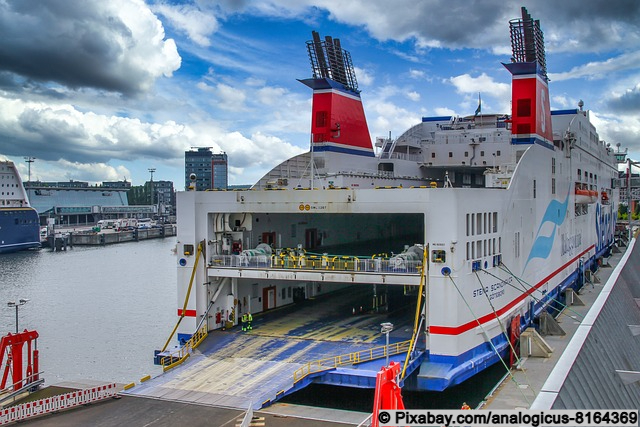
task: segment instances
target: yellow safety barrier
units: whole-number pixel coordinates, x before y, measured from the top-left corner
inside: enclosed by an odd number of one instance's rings
[[[411,340],[406,341],[395,343],[384,346],[374,347],[370,349],[352,353],[317,360],[309,362],[296,370],[293,375],[294,384],[311,374],[320,372],[336,368],[340,366],[356,364],[378,359],[402,353],[409,351]]]
[[[205,324],[197,331],[191,337],[178,351],[167,356],[162,357],[160,360],[160,365],[163,366],[163,373],[182,363],[189,357],[192,350],[198,347],[199,344],[207,337],[208,333],[206,324]]]

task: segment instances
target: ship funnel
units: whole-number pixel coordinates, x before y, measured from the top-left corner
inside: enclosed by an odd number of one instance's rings
[[[522,6],[522,19],[510,20],[510,30],[512,50],[513,55],[509,64],[502,64],[512,73],[512,144],[529,144],[536,143],[553,148],[553,142],[546,63],[543,34],[538,20],[533,20],[526,9]]]
[[[312,148],[314,152],[332,152],[373,157],[374,153],[361,99],[355,72],[350,53],[342,48],[339,39],[327,36],[322,40],[318,32],[312,31],[312,40],[307,42],[307,49],[311,65],[313,78],[299,80],[313,90],[312,123]]]

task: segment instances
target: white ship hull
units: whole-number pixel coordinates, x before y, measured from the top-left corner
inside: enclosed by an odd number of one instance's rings
[[[420,326],[415,337],[416,349],[424,355],[414,385],[421,390],[441,390],[461,382],[515,351],[510,341],[528,326],[535,326],[544,312],[553,314],[565,304],[566,289],[582,287],[587,270],[593,269],[613,245],[618,203],[617,189],[612,188],[617,171],[614,153],[598,136],[585,110],[549,111],[546,75],[535,61],[506,65],[514,76],[513,105],[527,105],[514,116],[492,115],[465,118],[443,117],[425,118],[395,141],[381,140],[377,154],[364,148],[362,124],[347,126],[355,120],[346,111],[358,111],[359,93],[326,77],[303,81],[315,91],[311,151],[275,167],[249,191],[184,192],[178,194],[178,296],[181,340],[187,340],[203,322],[209,330],[236,324],[240,313],[257,313],[296,302],[296,294],[312,297],[351,285],[373,286],[374,298],[395,286],[424,287]],[[322,117],[327,107],[334,123],[327,127]],[[417,247],[397,257],[403,247]],[[392,249],[397,254],[379,255]],[[205,267],[196,267],[201,257]]]

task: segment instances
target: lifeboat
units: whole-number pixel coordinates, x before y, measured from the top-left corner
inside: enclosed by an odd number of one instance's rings
[[[596,191],[583,188],[576,186],[575,193],[575,202],[582,204],[588,204],[595,203],[598,198],[598,192]]]

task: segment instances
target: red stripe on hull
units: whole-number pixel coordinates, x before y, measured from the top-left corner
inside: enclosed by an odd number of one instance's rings
[[[496,311],[497,316],[501,316],[523,300],[570,265],[575,262],[586,253],[595,247],[595,245],[591,245],[591,246],[578,255],[561,267],[546,277],[533,287],[502,308]],[[480,324],[484,324],[496,318],[495,313],[490,313],[476,320],[468,322],[462,325],[453,327],[449,326],[431,326],[429,330],[431,334],[444,335],[459,335],[474,328]]]
[[[187,317],[196,317],[196,310],[186,310],[184,316]],[[178,309],[178,316],[182,316],[183,311],[182,309]]]

